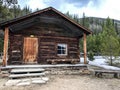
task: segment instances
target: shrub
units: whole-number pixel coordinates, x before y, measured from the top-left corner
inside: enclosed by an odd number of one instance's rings
[[[88,59],[91,61],[95,60],[94,59],[94,55],[93,51],[90,51],[88,54]]]

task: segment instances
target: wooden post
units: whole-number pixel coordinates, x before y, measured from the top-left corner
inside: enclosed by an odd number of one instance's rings
[[[84,41],[83,42],[84,54],[84,64],[87,64],[87,52],[86,39],[86,33],[84,33],[83,37]]]
[[[9,29],[10,28],[6,27],[4,33],[4,44],[3,57],[3,66],[6,66],[7,64],[7,60],[8,48],[8,41],[9,33]]]

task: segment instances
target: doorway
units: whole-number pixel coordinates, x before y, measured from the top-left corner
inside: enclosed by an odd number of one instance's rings
[[[33,63],[37,62],[38,50],[38,38],[30,37],[25,37],[24,40],[24,44],[23,53],[23,57],[24,63]]]

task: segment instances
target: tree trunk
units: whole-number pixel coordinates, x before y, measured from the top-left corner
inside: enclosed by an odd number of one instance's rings
[[[112,61],[112,56],[110,56],[110,64],[112,67],[112,63],[113,59]]]
[[[112,52],[111,43],[110,46],[110,64],[112,67],[112,54],[113,56]]]

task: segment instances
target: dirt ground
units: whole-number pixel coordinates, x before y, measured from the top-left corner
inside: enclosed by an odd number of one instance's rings
[[[0,90],[120,90],[120,79],[110,78],[108,79],[104,78],[100,78],[92,77],[88,75],[80,75],[82,76],[78,75],[53,75],[49,76],[50,80],[45,84],[39,85],[41,84],[33,84],[29,86],[11,86],[13,87],[4,86],[4,83],[8,80],[6,79],[2,79],[1,77],[0,82]]]

